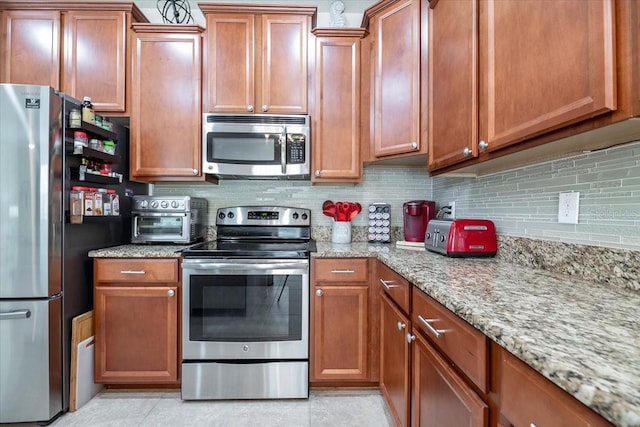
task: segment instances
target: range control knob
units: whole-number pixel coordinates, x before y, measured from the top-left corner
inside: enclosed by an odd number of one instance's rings
[[[293,219],[296,220],[299,218],[299,214],[296,212],[295,211],[292,215]]]
[[[162,201],[161,203],[161,207],[166,209],[169,205],[170,204],[166,201]]]
[[[225,214],[224,212],[220,212],[218,215],[218,218],[223,219],[224,219],[226,215]]]
[[[230,218],[231,219],[235,217],[233,216],[235,216],[233,212],[229,212],[227,215],[229,219]]]
[[[143,209],[144,209],[148,208],[148,204],[149,204],[147,200],[141,200],[139,204],[139,207]]]
[[[171,207],[175,209],[176,207],[177,209],[179,205],[178,201],[172,201],[171,203]]]
[[[308,215],[305,213],[303,213],[301,217],[303,220],[307,220],[308,219]]]
[[[157,209],[156,208],[158,207],[159,203],[156,201],[152,201],[151,204],[151,208]]]

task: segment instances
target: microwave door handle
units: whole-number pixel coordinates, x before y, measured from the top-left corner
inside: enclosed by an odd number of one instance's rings
[[[280,134],[281,162],[281,166],[282,170],[281,171],[282,175],[286,175],[287,169],[286,148],[286,129],[283,129],[281,136]]]

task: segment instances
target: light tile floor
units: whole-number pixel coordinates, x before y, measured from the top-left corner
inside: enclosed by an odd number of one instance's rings
[[[54,422],[52,426],[112,426],[125,427],[178,426],[271,427],[318,427],[322,426],[349,427],[363,426],[372,427],[389,427],[393,425],[380,392],[376,390],[311,390],[309,399],[281,400],[192,401],[182,401],[178,391],[103,391],[76,411],[64,414]]]

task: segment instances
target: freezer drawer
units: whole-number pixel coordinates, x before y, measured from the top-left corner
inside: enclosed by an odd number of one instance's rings
[[[62,297],[49,300],[30,300],[0,301],[0,391],[0,423],[8,423],[48,421],[62,411],[62,380],[61,317]]]

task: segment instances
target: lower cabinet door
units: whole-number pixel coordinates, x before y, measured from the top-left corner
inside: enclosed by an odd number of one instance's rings
[[[380,380],[381,391],[387,403],[396,425],[405,427],[410,425],[410,387],[411,383],[410,372],[410,346],[406,337],[410,327],[409,319],[386,294],[382,294],[381,303],[381,330],[380,361],[381,365]]]
[[[110,286],[96,286],[94,294],[95,336],[96,343],[94,372],[96,383],[126,384],[147,383],[172,383],[178,380],[177,317],[179,296],[177,286],[138,287]]]
[[[312,329],[310,362],[311,368],[311,381],[326,380],[358,380],[365,381],[369,379],[368,312],[368,298],[369,290],[367,286],[315,286],[312,297]]]
[[[412,425],[416,427],[463,427],[488,426],[488,406],[464,381],[423,337],[418,331],[414,329],[415,341],[413,347]]]

